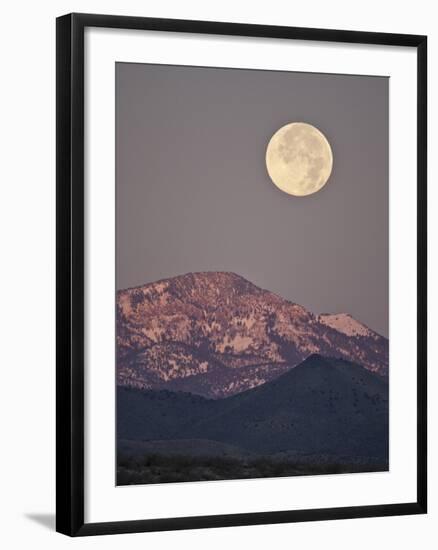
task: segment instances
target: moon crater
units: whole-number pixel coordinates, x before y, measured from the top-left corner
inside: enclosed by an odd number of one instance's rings
[[[296,196],[304,196],[315,193],[325,185],[329,178],[332,170],[333,160],[332,150],[328,141],[322,132],[310,124],[299,122],[294,122],[281,127],[270,139],[266,152],[266,163],[268,174],[275,185],[284,192]]]

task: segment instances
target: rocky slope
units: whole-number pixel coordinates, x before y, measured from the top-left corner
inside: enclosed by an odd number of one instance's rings
[[[119,291],[117,295],[117,376],[119,385],[150,389],[182,390],[208,397],[221,398],[252,388],[275,378],[297,365],[311,354],[348,359],[384,377],[388,375],[388,341],[346,314],[324,315],[317,316],[298,305],[260,288],[234,273],[222,272],[204,272],[188,274],[130,289]]]

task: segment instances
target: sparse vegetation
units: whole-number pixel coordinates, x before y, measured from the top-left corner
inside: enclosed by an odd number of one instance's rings
[[[259,458],[213,457],[201,457],[178,455],[170,455],[150,454],[139,457],[119,457],[117,472],[117,484],[122,485],[202,481],[296,476],[381,471],[387,470],[387,464],[340,464],[332,463],[314,464],[286,461],[265,457]]]

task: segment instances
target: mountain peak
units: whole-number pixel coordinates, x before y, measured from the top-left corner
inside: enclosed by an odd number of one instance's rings
[[[303,366],[309,364],[322,364],[329,365],[329,358],[325,357],[318,353],[313,353],[309,355],[299,364]]]
[[[262,290],[252,283],[243,277],[233,272],[219,271],[207,271],[203,272],[191,272],[141,285],[121,290],[118,293],[127,293],[135,291],[143,291],[146,295],[151,291],[157,290],[160,292],[176,290],[193,290],[202,291],[214,286],[217,291],[222,291],[228,289],[236,291],[234,292],[247,293],[262,292]]]
[[[214,285],[220,288],[229,288],[231,287],[243,291],[261,290],[258,287],[243,277],[233,272],[221,271],[204,271],[202,272],[196,272],[179,275],[169,280],[175,283],[191,284],[199,286],[204,285]]]
[[[328,326],[348,336],[360,336],[369,337],[375,335],[376,333],[370,329],[364,324],[359,322],[347,313],[339,313],[335,314],[321,314],[318,318],[319,322]]]

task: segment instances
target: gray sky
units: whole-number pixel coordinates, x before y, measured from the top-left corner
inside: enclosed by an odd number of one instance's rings
[[[385,336],[388,332],[388,79],[381,77],[337,75],[116,63],[116,80],[117,288],[126,288],[189,272],[204,271],[233,271],[262,287],[300,304],[314,312],[347,312]],[[331,178],[321,192],[305,197],[293,197],[278,190],[268,177],[265,164],[266,146],[273,133],[283,125],[295,121],[311,123],[324,133],[332,147],[334,162]]]

